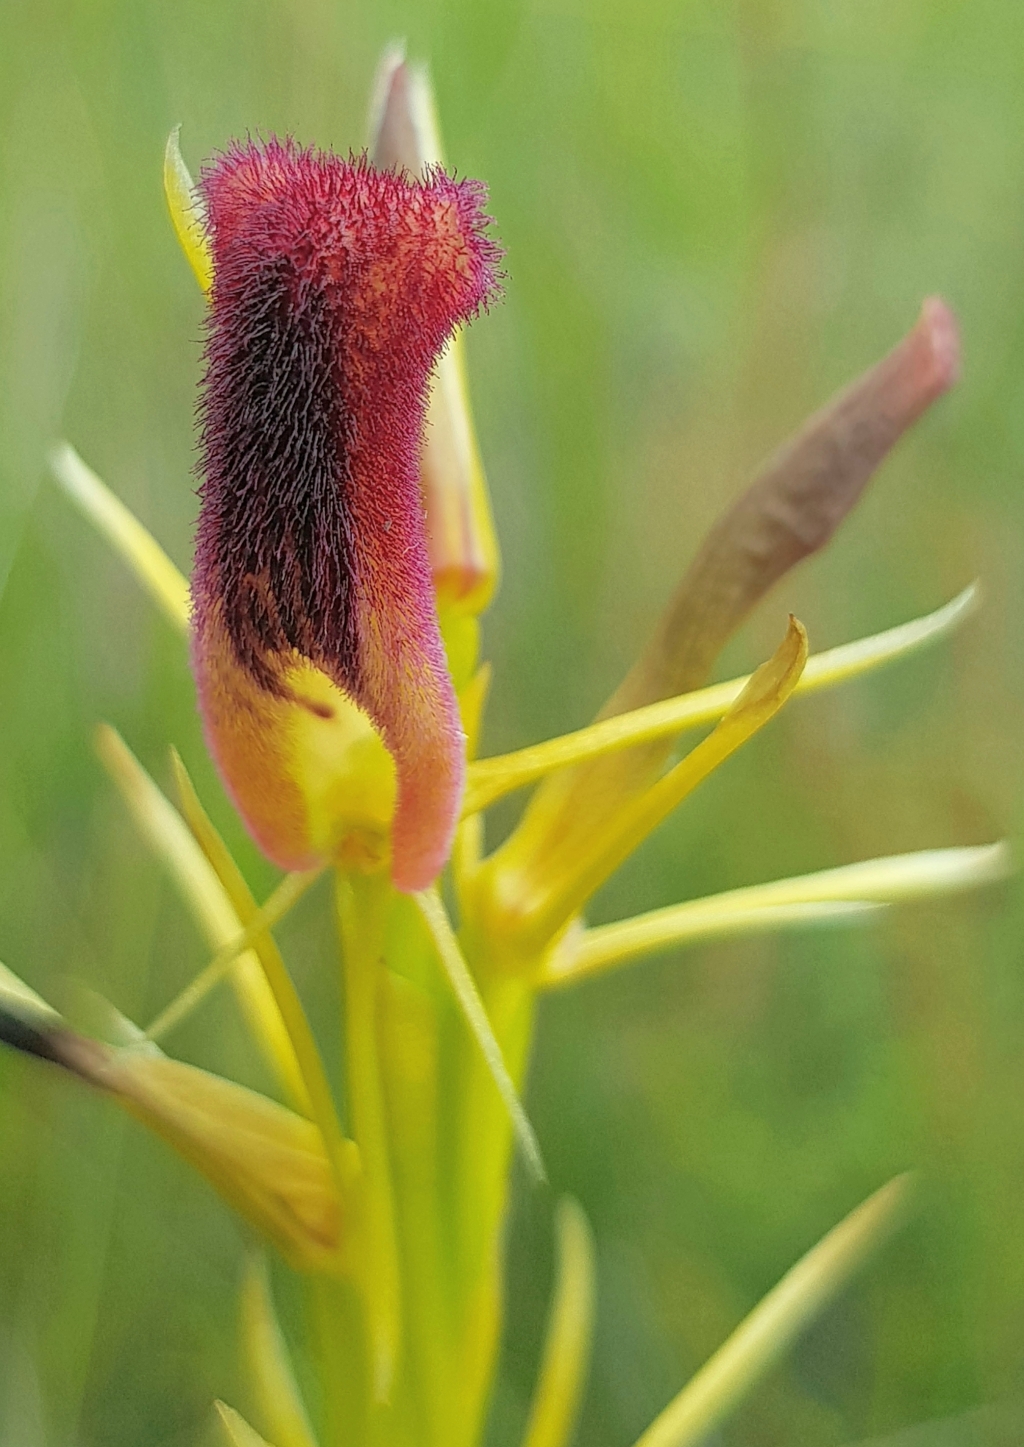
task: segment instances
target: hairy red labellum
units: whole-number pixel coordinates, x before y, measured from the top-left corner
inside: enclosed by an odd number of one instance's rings
[[[446,856],[462,793],[464,752],[457,706],[437,626],[418,475],[418,457],[430,371],[456,325],[474,315],[495,291],[496,246],[484,235],[483,187],[433,171],[424,182],[273,140],[231,148],[202,177],[215,268],[201,410],[203,479],[194,582],[195,662],[208,738],[231,790],[262,846],[284,867],[306,867],[312,860],[301,844],[301,828],[278,831],[261,802],[280,782],[250,776],[269,760],[252,701],[294,701],[288,675],[304,660],[323,672],[371,718],[395,760],[399,788],[392,837],[392,872],[400,888],[421,889],[436,875]]]

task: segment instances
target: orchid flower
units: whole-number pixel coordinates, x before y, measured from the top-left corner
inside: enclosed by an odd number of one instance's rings
[[[0,966],[0,1038],[102,1092],[166,1140],[303,1280],[314,1326],[305,1350],[319,1377],[320,1402],[303,1401],[262,1260],[250,1262],[241,1288],[240,1332],[253,1389],[244,1413],[217,1403],[224,1440],[239,1447],[472,1447],[481,1441],[502,1316],[501,1243],[513,1143],[541,1178],[542,1156],[520,1098],[540,996],[661,950],[730,935],[872,920],[898,901],[987,885],[1010,868],[1004,845],[919,851],[669,905],[644,916],[589,928],[584,915],[592,893],[694,789],[798,696],[870,672],[950,635],[977,603],[973,586],[928,615],[816,655],[801,622],[790,616],[775,654],[748,678],[707,684],[720,649],[757,603],[835,532],[901,434],[955,382],[958,328],[945,303],[930,298],[906,338],[787,441],[709,534],[636,664],[590,726],[500,757],[475,757],[489,673],[478,664],[479,620],[500,572],[458,330],[497,298],[499,257],[480,186],[445,172],[427,72],[389,50],[374,85],[370,153],[347,159],[274,139],[230,145],[192,181],[172,132],[164,179],[175,231],[209,303],[200,415],[201,499],[192,584],[68,444],[52,456],[57,481],[127,563],[174,628],[189,642],[204,733],[227,790],[257,844],[286,873],[268,898],[258,903],[174,754],[175,805],[113,729],[100,729],[97,752],[145,841],[172,878],[212,952],[208,967],[143,1030],[111,1008],[104,1040],[79,1035],[20,979]],[[809,1250],[639,1439],[636,1447],[681,1447],[704,1440],[906,1216],[911,1184],[902,1175],[881,1188]],[[585,1384],[595,1302],[593,1244],[581,1205],[564,1199],[556,1211],[558,1274],[525,1447],[565,1447]],[[277,922],[328,871],[332,877],[344,995],[344,1114],[308,1014],[272,935]],[[274,1069],[280,1102],[164,1054],[165,1040],[220,982],[230,979],[254,1042]],[[485,856],[481,814],[500,797],[534,787],[519,825]],[[709,731],[676,759],[680,738],[698,727]]]

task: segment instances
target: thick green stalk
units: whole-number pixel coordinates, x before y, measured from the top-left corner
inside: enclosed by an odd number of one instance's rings
[[[366,1386],[369,1370],[365,1349],[364,1305],[351,1283],[311,1274],[305,1278],[307,1315],[312,1356],[316,1364],[321,1396],[322,1447],[364,1447],[367,1440],[367,1422],[368,1404]]]
[[[507,1112],[480,1054],[463,1030],[454,1058],[446,1120],[450,1121],[453,1198],[453,1278],[458,1295],[457,1346],[461,1363],[461,1393],[458,1447],[471,1447],[480,1440],[499,1344],[503,1302],[503,1229],[507,1205],[513,1134]],[[524,1076],[532,1033],[534,993],[527,977],[498,974],[492,968],[485,949],[476,944],[469,957],[493,1029],[517,1090]]]
[[[359,1148],[363,1168],[362,1223],[365,1252],[361,1273],[365,1304],[371,1376],[370,1393],[375,1409],[381,1409],[392,1399],[399,1365],[402,1334],[402,1303],[392,1175],[378,1041],[379,1003],[384,977],[384,940],[392,886],[385,877],[338,872],[336,896],[342,943],[348,1112],[351,1132]]]
[[[460,1392],[459,1364],[453,1353],[452,1312],[440,1157],[440,1107],[441,1021],[449,1001],[436,987],[436,973],[421,916],[402,895],[393,897],[387,951],[388,964],[380,1014],[380,1049],[395,1186],[396,1214],[403,1280],[405,1332],[402,1387],[413,1405],[419,1427],[415,1447],[449,1447],[451,1440],[450,1405]]]

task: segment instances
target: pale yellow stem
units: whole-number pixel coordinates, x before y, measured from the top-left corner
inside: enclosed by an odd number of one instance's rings
[[[323,872],[322,867],[307,872],[287,875],[239,933],[225,945],[183,991],[161,1011],[145,1032],[149,1039],[155,1041],[163,1038],[182,1023],[202,1002],[216,986],[229,976],[237,960],[248,951],[253,949],[264,935],[285,917]]]
[[[383,974],[383,949],[390,885],[385,876],[364,876],[337,872],[336,897],[341,936],[344,990],[347,1097],[350,1130],[360,1151],[363,1168],[363,1227],[365,1250],[360,1272],[370,1343],[373,1400],[379,1405],[389,1402],[399,1368],[404,1309],[393,1180],[379,1048],[379,997]]]

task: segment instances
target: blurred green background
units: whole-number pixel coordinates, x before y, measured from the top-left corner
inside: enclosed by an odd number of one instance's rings
[[[83,982],[145,1020],[206,961],[202,942],[134,835],[90,751],[93,723],[108,718],[163,781],[168,742],[177,743],[260,893],[274,878],[234,823],[203,753],[181,644],[45,477],[44,447],[65,434],[186,567],[195,510],[193,412],[203,305],[166,220],[159,180],[163,143],[176,122],[192,167],[234,135],[276,131],[341,149],[363,145],[366,91],[381,47],[397,35],[433,65],[450,163],[487,181],[507,258],[507,298],[469,336],[475,406],[504,544],[506,577],[485,632],[496,675],[486,746],[502,750],[583,722],[616,683],[713,515],[804,414],[898,339],[933,290],[956,308],[965,331],[965,381],[901,446],[831,550],[787,580],[730,648],[721,677],[764,657],[792,608],[821,648],[932,609],[980,574],[987,606],[953,641],[881,675],[797,704],[709,783],[600,897],[595,919],[871,855],[1015,835],[1021,821],[1024,624],[1024,8],[1009,0],[452,0],[174,0],[0,0],[0,958],[58,1004],[78,1010]],[[1024,1010],[1018,888],[894,912],[881,928],[726,944],[655,960],[545,1004],[528,1095],[555,1187],[580,1196],[598,1237],[600,1320],[580,1444],[625,1447],[787,1265],[865,1194],[907,1165],[923,1172],[920,1215],[721,1434],[733,1446],[1019,1442],[1024,1398]],[[0,1445],[7,1447],[169,1447],[201,1440],[213,1395],[233,1395],[235,1290],[245,1243],[211,1192],[152,1138],[41,1066],[0,1056]],[[491,1426],[492,1447],[516,1442],[530,1392],[551,1272],[550,1198],[518,1193],[510,1242],[508,1331]],[[174,1041],[179,1054],[261,1083],[226,995]],[[280,932],[306,996],[331,1010],[326,901],[314,894]],[[952,1418],[947,1428],[902,1436],[909,1424]]]

